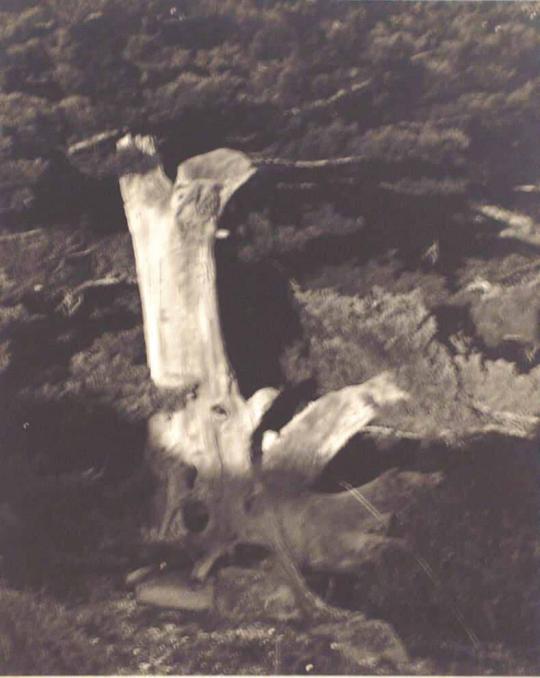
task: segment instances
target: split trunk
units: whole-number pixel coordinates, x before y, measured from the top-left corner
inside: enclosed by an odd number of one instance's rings
[[[228,200],[257,170],[246,155],[223,148],[181,163],[174,183],[163,173],[152,138],[127,136],[117,146],[126,159],[126,170],[119,180],[134,248],[142,304],[147,357],[152,380],[162,396],[163,408],[149,419],[148,457],[157,480],[155,523],[148,535],[151,539],[177,544],[197,555],[193,575],[204,580],[216,559],[240,542],[260,544],[274,550],[294,568],[306,565],[316,569],[343,570],[354,568],[384,534],[388,515],[383,504],[375,516],[361,509],[354,494],[316,495],[308,489],[337,450],[374,417],[379,406],[405,398],[386,373],[364,384],[329,393],[309,405],[281,430],[264,435],[261,466],[253,466],[250,453],[252,434],[277,395],[277,389],[263,388],[246,400],[241,395],[226,354],[220,324],[216,285],[214,245],[220,234],[218,220]],[[391,495],[394,503],[400,491],[397,486]]]

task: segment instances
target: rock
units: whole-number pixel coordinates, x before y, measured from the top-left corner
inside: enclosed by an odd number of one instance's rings
[[[259,619],[283,621],[298,620],[301,616],[292,588],[271,569],[265,568],[254,570],[237,567],[228,567],[223,569],[218,573],[216,582],[215,605],[216,610],[220,616],[235,621],[239,621]]]
[[[213,582],[209,581],[201,585],[189,580],[185,575],[175,572],[171,572],[143,582],[136,587],[136,598],[139,603],[154,605],[161,607],[185,610],[203,611],[213,608],[214,590]]]
[[[153,574],[157,573],[160,568],[156,565],[146,565],[148,566],[141,567],[128,573],[125,578],[125,584],[127,588],[133,588],[140,584],[147,579]]]

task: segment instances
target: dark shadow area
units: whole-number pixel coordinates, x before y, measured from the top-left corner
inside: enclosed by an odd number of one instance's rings
[[[536,349],[527,350],[529,347],[525,341],[509,338],[501,340],[496,346],[488,346],[479,334],[472,317],[469,304],[446,304],[433,308],[432,311],[437,321],[437,339],[453,353],[457,353],[455,347],[449,339],[454,335],[460,334],[468,340],[468,352],[479,352],[485,360],[495,361],[501,359],[514,364],[517,371],[526,375],[540,363],[540,352]]]
[[[25,431],[27,452],[32,460],[38,473],[57,474],[89,469],[105,473],[109,479],[121,477],[141,463],[145,440],[146,426],[144,422],[135,424],[124,419],[109,406],[66,398],[59,401],[46,402],[32,401],[21,403],[18,421]]]
[[[414,535],[413,552],[430,562],[441,583],[435,597],[436,604],[451,619],[449,605],[452,599],[462,612],[465,622],[483,640],[503,640],[520,645],[536,637],[540,621],[537,604],[538,586],[538,531],[540,462],[538,458],[538,441],[528,441],[495,434],[487,434],[471,441],[465,448],[452,451],[453,462],[446,472],[445,480],[438,494],[426,497],[415,510],[401,517],[404,533]],[[433,626],[436,619],[428,605],[423,613],[421,597],[408,601],[403,589],[388,609],[389,618],[399,625],[405,637],[411,633],[406,605],[418,605],[415,617],[421,626]],[[454,618],[453,625],[463,636],[463,630]]]
[[[369,482],[391,468],[400,468],[411,467],[418,456],[419,442],[415,440],[397,439],[390,441],[381,442],[368,435],[358,434],[353,437],[347,443],[329,463],[311,489],[317,492],[332,493],[345,491],[342,483],[348,483],[354,487],[358,487]]]
[[[432,312],[436,320],[437,326],[437,331],[436,336],[438,341],[445,345],[451,352],[455,353],[455,349],[449,340],[451,336],[460,333],[465,336],[470,340],[470,348],[484,353],[487,348],[482,339],[477,333],[476,327],[472,318],[469,304],[444,304],[433,308]]]
[[[437,443],[421,446],[398,440],[389,448],[364,439],[354,458],[350,444],[329,464],[315,489],[335,492],[337,479],[344,477],[354,486],[369,482],[386,469],[397,466],[406,471],[443,472],[443,481],[436,492],[412,494],[410,503],[394,518],[395,534],[403,546],[396,550],[391,541],[377,555],[358,567],[353,576],[306,572],[307,582],[322,598],[339,607],[360,610],[369,617],[385,619],[391,623],[413,656],[428,656],[438,647],[451,658],[470,662],[471,670],[480,659],[467,635],[470,631],[483,643],[504,642],[528,652],[534,646],[540,624],[537,604],[539,587],[538,532],[540,464],[537,440],[526,440],[498,434],[482,434],[457,447]]]
[[[280,114],[273,106],[237,101],[230,105],[235,93],[229,93],[226,101],[220,102],[215,99],[200,107],[187,107],[173,119],[167,116],[166,120],[154,122],[148,126],[141,125],[140,133],[156,135],[158,142],[158,147],[166,174],[174,181],[178,165],[191,157],[224,147],[249,153],[255,153],[267,144],[272,132],[272,126],[276,124]],[[242,120],[242,134],[238,135],[238,120]]]
[[[84,218],[95,232],[104,234],[126,229],[127,227],[117,176],[102,173],[92,174],[83,171],[62,153],[58,152],[51,155],[48,161],[48,168],[34,189],[35,198],[27,217],[30,225],[41,225],[78,224]],[[94,166],[100,168],[100,160],[94,156],[91,161]]]
[[[91,594],[93,578],[102,575],[122,577],[127,568],[140,557],[138,531],[146,513],[149,500],[149,485],[142,461],[147,425],[126,420],[109,406],[84,399],[68,398],[49,402],[32,398],[14,399],[3,389],[1,432],[2,476],[0,480],[0,498],[12,518],[0,525],[1,573],[8,585],[20,589],[42,589],[62,600],[86,599]]]
[[[287,185],[277,171],[264,167],[249,183],[249,187],[243,191],[234,208],[225,212],[224,223],[233,230],[250,212],[267,214],[271,222],[277,224],[297,224],[302,222],[305,213],[329,205],[346,218],[363,218],[364,224],[361,230],[351,234],[332,233],[332,224],[316,224],[329,230],[324,235],[307,243],[301,250],[283,251],[275,255],[286,269],[300,276],[318,269],[323,264],[335,264],[353,261],[361,265],[394,249],[407,270],[430,266],[444,274],[451,275],[469,253],[471,247],[478,248],[478,232],[473,229],[465,216],[468,212],[466,194],[449,195],[409,195],[384,189],[370,179],[365,183],[340,183],[338,178],[316,176],[314,185],[307,187],[292,183]],[[423,261],[426,250],[435,242],[439,243],[438,261],[430,264]],[[302,178],[301,174],[291,178],[295,182],[300,182]]]
[[[95,339],[109,332],[116,332],[132,328],[140,323],[140,317],[136,311],[125,308],[100,306],[104,299],[110,302],[120,290],[97,289],[91,292],[81,311],[71,318],[65,317],[49,308],[35,307],[31,304],[38,302],[33,298],[25,303],[30,311],[42,315],[36,315],[28,322],[19,324],[12,332],[12,344],[11,359],[9,367],[3,376],[7,388],[15,389],[17,385],[28,385],[34,381],[34,375],[41,380],[46,376],[59,378],[65,374],[72,356],[90,346]],[[92,312],[97,308],[101,309],[98,314]],[[53,314],[44,315],[48,311]]]
[[[260,262],[256,264],[245,264],[238,260],[225,241],[217,246],[217,286],[221,320],[226,349],[243,394],[249,396],[257,389],[266,386],[280,386],[284,381],[279,359],[285,347],[301,335],[301,327],[287,277],[272,262]]]
[[[202,16],[190,16],[184,11],[171,6],[167,18],[161,20],[159,24],[159,39],[166,44],[185,49],[212,49],[227,40],[236,39],[236,25],[232,18],[226,15]]]
[[[533,260],[540,255],[540,247],[535,245],[513,237],[497,237],[494,233],[492,236],[484,239],[476,239],[476,244],[467,251],[467,256],[471,258],[478,258],[486,260],[503,258],[511,254],[520,254],[530,258]],[[495,222],[501,231],[504,227],[499,222]]]

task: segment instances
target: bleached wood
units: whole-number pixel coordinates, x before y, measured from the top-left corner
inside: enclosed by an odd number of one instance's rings
[[[147,357],[152,379],[158,388],[186,391],[191,395],[184,406],[172,412],[157,412],[149,422],[148,454],[159,480],[159,506],[155,529],[148,534],[159,539],[182,539],[190,534],[182,508],[187,500],[200,501],[209,513],[209,523],[203,534],[205,540],[228,543],[231,525],[225,508],[241,500],[241,494],[225,483],[224,478],[245,478],[249,476],[249,439],[252,428],[250,411],[240,393],[225,352],[219,319],[215,275],[214,242],[221,210],[232,194],[254,171],[246,157],[240,153],[224,149],[191,159],[180,165],[174,186],[162,170],[152,138],[127,136],[118,143],[119,150],[146,154],[153,163],[149,170],[124,173],[120,181],[127,219],[133,242],[142,303]]]
[[[273,548],[293,579],[298,579],[295,563],[340,568],[353,566],[373,538],[362,537],[361,528],[370,523],[349,494],[315,497],[306,492],[291,492],[264,482],[270,468],[289,482],[293,470],[307,485],[343,444],[373,418],[380,407],[405,397],[387,374],[324,396],[309,406],[273,437],[268,431],[263,438],[263,488],[260,474],[252,467],[250,454],[251,436],[279,392],[272,388],[261,389],[246,402],[241,395],[225,351],[218,312],[214,247],[220,213],[234,192],[256,171],[246,155],[223,148],[181,163],[174,185],[166,176],[158,160],[152,138],[126,136],[118,142],[118,149],[147,160],[121,177],[120,186],[133,243],[142,304],[147,356],[151,377],[157,387],[184,395],[171,411],[164,409],[154,414],[148,422],[148,457],[157,480],[156,523],[147,533],[150,538],[182,544],[200,556],[191,574],[204,581],[217,560],[239,542],[252,542]],[[161,604],[166,593],[157,583],[149,598]]]
[[[368,424],[375,416],[382,406],[395,403],[406,398],[405,393],[396,387],[390,374],[384,373],[360,385],[346,387],[338,391],[330,392],[309,405],[297,415],[272,439],[266,438],[264,448],[263,469],[267,477],[277,476],[276,482],[280,482],[279,477],[286,476],[291,482],[295,477],[299,487],[313,482],[332,458],[345,444],[348,440]]]
[[[247,403],[249,410],[253,427],[253,429],[257,428],[263,416],[271,406],[275,399],[279,394],[279,390],[272,387],[265,387],[254,393],[249,399]]]

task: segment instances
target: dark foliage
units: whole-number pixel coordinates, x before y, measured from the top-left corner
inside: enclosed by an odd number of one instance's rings
[[[2,68],[2,160],[10,167],[2,186],[10,221],[22,210],[35,220],[69,219],[77,209],[86,213],[93,205],[116,202],[97,186],[92,200],[90,183],[62,160],[70,144],[107,130],[127,128],[154,132],[161,140],[169,169],[188,156],[226,144],[250,152],[293,159],[358,156],[364,165],[353,205],[348,191],[349,209],[375,214],[386,201],[398,200],[398,214],[411,194],[441,199],[469,184],[507,195],[512,184],[529,182],[539,171],[534,145],[539,119],[534,94],[539,79],[536,64],[539,16],[534,4],[444,4],[303,2],[188,2],[100,0],[49,1],[4,4],[0,42],[5,52]],[[93,176],[105,168],[90,149],[81,165]],[[423,215],[437,235],[451,228]],[[341,202],[335,185],[325,186],[326,199]],[[121,225],[118,204],[113,213]],[[450,209],[438,210],[449,218]]]

